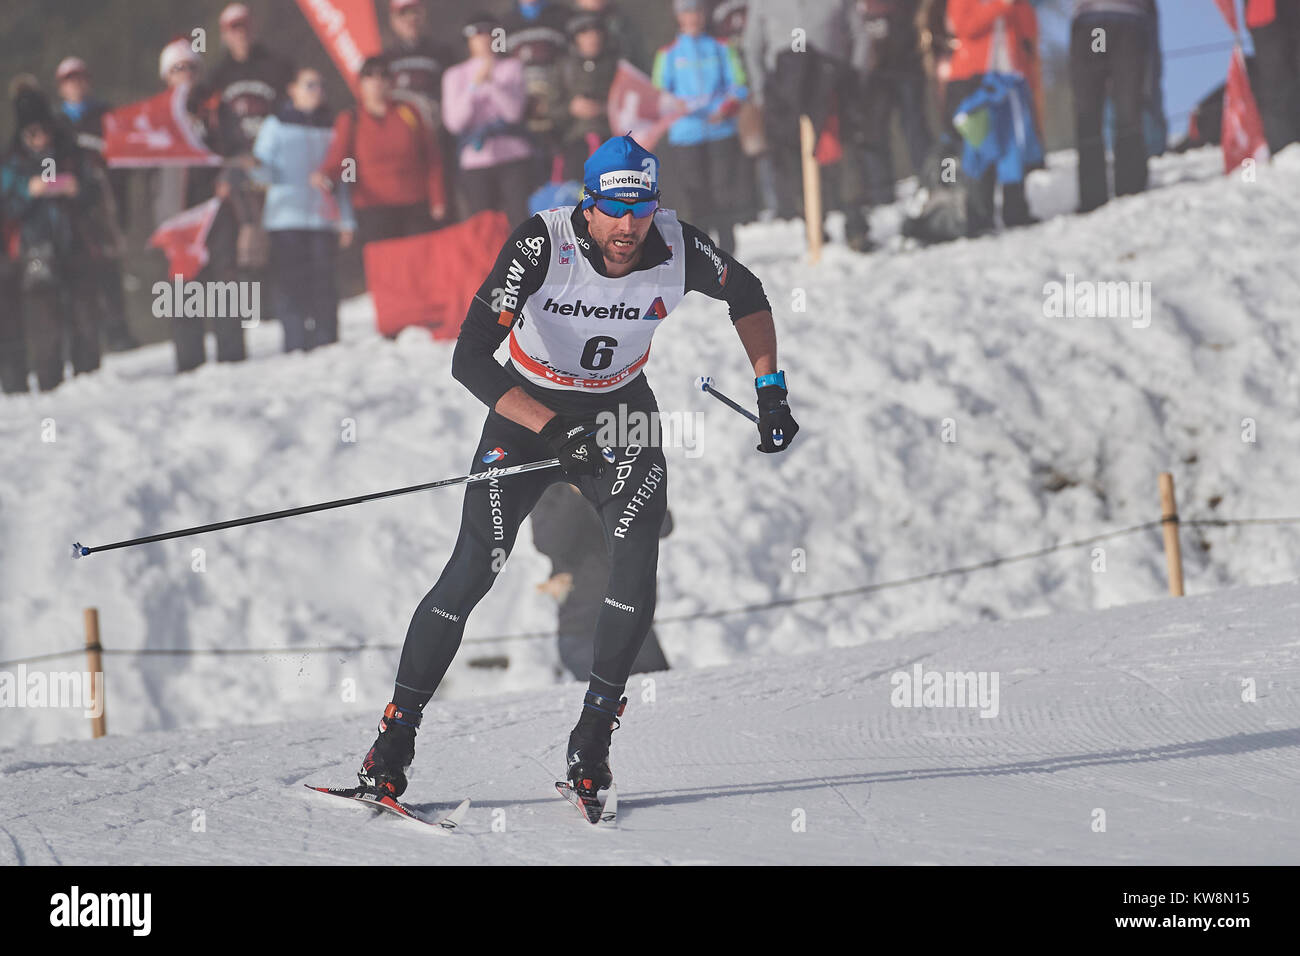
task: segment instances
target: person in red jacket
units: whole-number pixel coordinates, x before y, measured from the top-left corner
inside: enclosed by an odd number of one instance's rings
[[[953,44],[945,95],[945,125],[950,125],[959,105],[980,87],[984,75],[990,73],[1015,74],[1030,80],[1038,73],[1038,17],[1029,0],[948,0],[946,17]],[[991,168],[969,191],[967,201],[968,233],[975,235],[993,228],[994,218],[995,173]],[[1002,184],[1002,220],[1007,227],[1030,224],[1036,220],[1030,215],[1023,182]]]
[[[445,221],[447,208],[440,152],[434,132],[425,124],[413,106],[390,99],[391,83],[385,59],[373,56],[364,62],[358,79],[358,108],[340,113],[326,157],[311,178],[312,185],[328,191],[343,183],[348,186],[357,224],[357,239],[362,243],[432,231]]]
[[[1274,154],[1292,143],[1300,142],[1300,0],[1246,0],[1246,23],[1251,32],[1260,79],[1257,94],[1270,150]]]

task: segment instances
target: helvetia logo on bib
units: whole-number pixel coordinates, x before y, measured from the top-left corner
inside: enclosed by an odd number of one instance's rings
[[[481,460],[483,463],[492,464],[506,457],[507,453],[503,449],[498,446],[485,454]]]
[[[599,319],[632,320],[644,319],[661,320],[667,316],[668,311],[662,297],[656,297],[647,309],[643,310],[628,306],[626,302],[605,306],[588,304],[580,298],[571,303],[561,302],[548,297],[541,310],[558,315],[582,317],[593,317]]]

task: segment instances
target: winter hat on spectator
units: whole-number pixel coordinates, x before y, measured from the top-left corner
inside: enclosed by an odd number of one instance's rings
[[[462,32],[463,36],[467,38],[480,34],[489,34],[500,25],[499,20],[489,12],[481,10],[474,13],[466,19]]]
[[[179,63],[188,61],[198,65],[199,57],[193,50],[189,39],[182,37],[169,42],[163,49],[160,56],[159,67],[160,76],[164,81],[175,65]]]
[[[374,55],[365,59],[358,72],[358,77],[372,76],[376,75],[389,76],[390,66],[388,58],[382,55]]]
[[[421,0],[390,0],[389,6],[391,12],[397,12],[412,7],[419,6]]]
[[[658,197],[658,158],[639,144],[629,135],[612,137],[595,150],[584,163],[584,195],[581,208],[589,208],[595,204],[594,194],[607,198],[636,202],[652,200]]]
[[[223,29],[228,29],[237,24],[248,25],[251,19],[251,14],[248,7],[242,3],[235,2],[226,6],[220,15],[219,26]]]
[[[703,5],[702,0],[673,0],[673,10],[675,14],[691,12],[703,12]]]
[[[83,60],[75,56],[71,56],[63,59],[58,65],[56,69],[55,76],[56,81],[61,81],[71,76],[78,74],[88,74],[88,68]]]
[[[17,92],[14,99],[15,117],[15,131],[20,133],[28,127],[34,125],[41,125],[52,131],[54,127],[54,116],[48,100],[42,92],[29,86],[22,86]]]
[[[569,19],[566,25],[568,36],[573,37],[588,30],[599,30],[605,33],[606,29],[605,17],[601,14],[594,12],[583,12],[575,15]]]

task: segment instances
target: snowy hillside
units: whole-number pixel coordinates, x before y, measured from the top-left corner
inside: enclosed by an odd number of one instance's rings
[[[968,624],[938,633],[658,676],[649,702],[640,684],[612,750],[621,793],[619,834],[593,831],[551,790],[577,700],[576,685],[476,700],[436,700],[426,713],[407,799],[430,814],[468,796],[475,801],[460,831],[446,836],[307,793],[302,783],[346,784],[372,734],[372,721],[337,717],[261,726],[151,733],[0,751],[0,864],[212,864],[630,863],[1293,864],[1300,858],[1300,639],[1300,586],[1284,585],[1013,622]],[[977,708],[893,707],[899,673],[910,676],[920,672],[987,672],[987,718]]]
[[[670,448],[669,498],[677,529],[662,545],[659,616],[668,618],[891,580],[1110,530],[1158,518],[1157,472],[1175,472],[1184,516],[1266,517],[1293,514],[1300,456],[1297,225],[1300,220],[1300,149],[1290,149],[1252,183],[1223,178],[1217,151],[1157,160],[1151,193],[995,238],[861,257],[833,244],[817,268],[802,263],[800,226],[784,222],[743,228],[738,253],[764,281],[775,310],[801,438],[788,456],[758,456],[752,426],[691,387],[701,372],[748,401],[751,375],[721,304],[690,298],[657,335],[648,374],[664,410],[704,413],[701,455]],[[118,771],[165,770],[180,805],[203,799],[185,788],[250,761],[268,760],[286,781],[346,766],[391,690],[396,651],[301,653],[295,647],[401,643],[412,609],[438,575],[457,531],[461,493],[442,491],[70,561],[69,548],[465,473],[484,409],[449,377],[451,346],[411,330],[392,343],[374,335],[364,301],[348,304],[341,348],[284,357],[273,325],[252,333],[253,361],[174,378],[170,345],[107,358],[104,370],[44,396],[0,399],[0,661],[80,646],[82,607],[98,606],[108,649],[288,648],[282,655],[107,657],[111,734],[182,728],[188,736],[76,745],[78,755],[117,753]],[[1146,601],[1165,592],[1163,558],[1155,532],[1108,542],[1106,573],[1094,573],[1088,549],[874,595],[659,625],[660,640],[678,668],[740,662],[720,690],[706,671],[664,681],[690,704],[637,722],[626,734],[663,733],[627,785],[645,793],[670,785],[649,775],[659,760],[677,765],[676,786],[691,794],[718,760],[772,761],[741,781],[847,774],[869,782],[886,769],[954,766],[919,738],[845,716],[847,741],[883,740],[876,752],[841,763],[836,738],[805,771],[787,751],[764,751],[771,730],[738,713],[723,726],[731,743],[676,755],[671,722],[713,712],[706,699],[755,699],[759,687],[824,679],[845,707],[862,676],[907,657],[902,645],[844,647],[960,624],[974,642],[1003,632],[974,622]],[[532,689],[534,696],[464,704],[477,729],[499,745],[558,736],[577,690],[557,687],[552,640],[483,641],[486,637],[553,630],[554,602],[534,589],[550,572],[524,528],[517,550],[474,618],[439,700]],[[1296,580],[1300,529],[1281,525],[1185,533],[1189,593]],[[1150,282],[1152,318],[1046,318],[1044,286],[1073,276],[1086,282]],[[1121,731],[1108,712],[1082,711],[1062,753],[1158,748],[1181,722],[1175,702],[1147,690],[1152,723]],[[993,736],[1006,720],[934,732],[968,734],[1000,764],[1042,760],[1055,731],[1013,708],[1028,736]],[[13,710],[0,723],[0,746],[85,736],[84,720],[71,712]],[[518,814],[549,813],[542,769],[528,760],[511,784],[482,782],[484,799],[522,801]],[[1074,207],[1071,158],[1053,157],[1054,170],[1030,179],[1030,198],[1039,216]],[[251,746],[229,754],[229,735],[195,728],[305,719],[267,756],[258,752],[265,730],[238,732]],[[1230,721],[1231,709],[1199,711],[1188,741],[1273,731]],[[1039,679],[1042,714],[1060,706],[1056,672]],[[878,237],[895,235],[902,206],[877,211]],[[435,792],[466,790],[483,775],[467,767]],[[1096,634],[1050,646],[1073,663]],[[757,792],[735,802],[774,800],[784,818],[796,796]],[[471,667],[474,659],[506,654],[507,669]],[[817,708],[802,695],[755,706]],[[796,668],[762,658],[815,651]],[[1050,668],[1020,646],[1014,667]],[[971,782],[961,776],[927,785],[962,792]],[[1242,441],[1244,419],[1253,421],[1256,441]],[[865,803],[866,783],[841,808]],[[1140,673],[1164,663],[1139,655]],[[1214,651],[1237,661],[1235,641]]]

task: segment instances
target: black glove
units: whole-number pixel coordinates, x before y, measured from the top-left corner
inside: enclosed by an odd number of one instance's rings
[[[567,419],[557,414],[542,429],[538,434],[550,447],[555,457],[559,459],[561,469],[567,478],[587,476],[599,478],[604,472],[607,460],[596,440],[598,425],[594,419]]]
[[[756,380],[759,415],[758,427],[761,443],[756,447],[760,452],[769,453],[782,452],[788,448],[799,429],[788,407],[784,376],[783,371]]]

